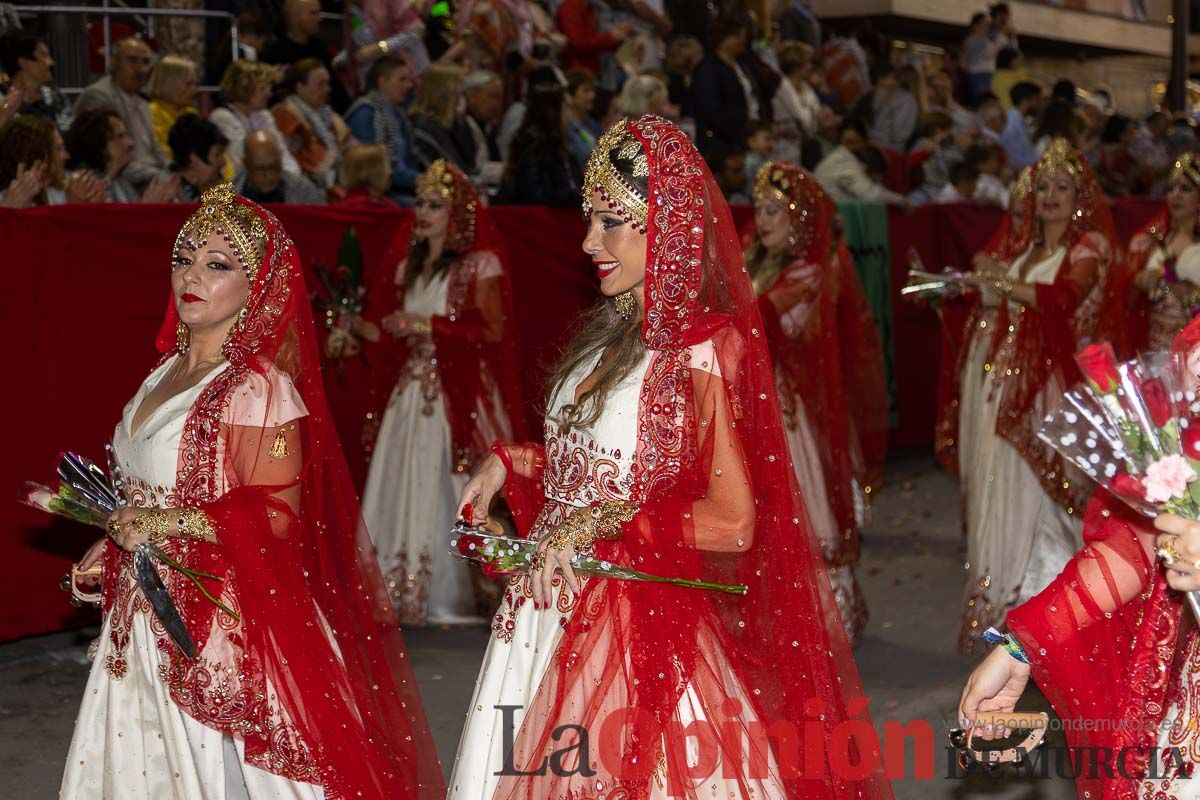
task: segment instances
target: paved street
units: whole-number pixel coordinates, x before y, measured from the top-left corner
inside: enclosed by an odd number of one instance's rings
[[[873,525],[866,531],[860,577],[873,614],[865,639],[856,653],[876,722],[927,720],[936,731],[936,780],[900,779],[894,784],[899,800],[1066,800],[1075,796],[1071,781],[1003,778],[948,780],[944,735],[972,661],[955,654],[958,604],[962,588],[962,556],[958,492],[952,480],[936,469],[929,455],[896,455],[889,466],[888,485],[877,498]],[[95,630],[25,640],[0,646],[0,798],[35,800],[55,797],[87,668],[85,648]],[[484,629],[414,630],[406,634],[443,764],[452,760],[470,692],[487,639]],[[1045,706],[1037,691],[1029,691],[1021,706],[1032,710]],[[912,775],[911,744],[906,773]]]

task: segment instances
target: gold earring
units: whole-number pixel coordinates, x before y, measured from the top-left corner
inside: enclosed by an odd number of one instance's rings
[[[188,352],[190,344],[190,331],[184,322],[178,321],[176,331],[176,341],[177,351],[181,354]]]
[[[617,311],[623,320],[628,321],[632,319],[637,309],[637,303],[632,291],[626,291],[614,297],[613,301]]]

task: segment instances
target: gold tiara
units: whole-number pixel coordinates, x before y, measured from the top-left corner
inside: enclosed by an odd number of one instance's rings
[[[1170,180],[1173,181],[1181,177],[1185,177],[1194,185],[1200,187],[1200,169],[1195,156],[1190,153],[1184,153],[1175,161],[1170,174]]]
[[[416,194],[434,194],[448,201],[452,199],[454,187],[454,176],[448,168],[445,159],[438,159],[418,177],[416,188]]]
[[[201,198],[200,207],[182,226],[177,236],[174,249],[176,253],[185,246],[195,249],[208,238],[214,231],[218,231],[234,251],[237,258],[253,282],[257,276],[263,254],[258,242],[267,240],[267,229],[261,218],[251,207],[238,201],[232,183],[224,182],[205,191]]]
[[[1032,167],[1028,166],[1021,170],[1014,183],[1012,193],[1012,197],[1022,197],[1032,189]]]
[[[613,153],[620,159],[634,162],[633,175],[637,177],[648,177],[649,172],[647,159],[639,141],[628,129],[628,119],[621,119],[602,135],[588,160],[582,193],[584,212],[590,214],[592,210],[591,195],[597,191],[628,222],[636,224],[641,232],[645,232],[648,222],[648,200],[613,164]]]
[[[753,189],[753,199],[755,203],[768,199],[773,199],[786,204],[794,205],[790,195],[792,181],[787,172],[779,167],[775,162],[767,162],[757,173]]]
[[[1083,166],[1077,150],[1064,138],[1055,138],[1046,152],[1038,162],[1039,171],[1045,169],[1050,174],[1061,170],[1067,172],[1078,186],[1083,174]]]

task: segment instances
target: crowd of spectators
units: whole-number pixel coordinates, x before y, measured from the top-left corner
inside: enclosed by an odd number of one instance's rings
[[[70,102],[55,85],[53,53],[35,30],[10,30],[0,38],[0,205],[17,207],[68,202],[162,202],[194,199],[217,180],[232,180],[238,191],[260,202],[411,204],[418,174],[439,158],[459,165],[495,203],[577,206],[582,172],[602,130],[620,117],[654,113],[676,120],[696,141],[731,203],[749,203],[755,174],[768,159],[798,162],[815,174],[836,200],[871,200],[904,205],[958,201],[1005,205],[1015,173],[1035,161],[1055,136],[1073,140],[1097,168],[1109,195],[1155,194],[1176,154],[1198,146],[1190,119],[1156,112],[1140,120],[1118,113],[1105,90],[1049,81],[1026,68],[1007,3],[974,15],[958,51],[897,48],[864,23],[853,31],[821,23],[808,0],[777,1],[770,36],[762,36],[763,22],[733,0],[356,0],[338,8],[346,17],[344,30],[323,20],[319,0],[237,0],[237,58],[228,32],[214,34],[201,20],[177,22],[163,42],[134,34],[112,44],[108,71]],[[194,35],[179,35],[179,25],[195,24]]]

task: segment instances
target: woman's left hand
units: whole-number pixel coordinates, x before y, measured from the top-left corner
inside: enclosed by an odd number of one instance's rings
[[[107,528],[108,534],[119,547],[128,552],[132,552],[138,545],[148,540],[148,534],[142,529],[132,525],[134,520],[146,513],[150,509],[126,507],[118,509],[110,516]]]
[[[418,315],[405,312],[395,312],[381,319],[381,327],[394,337],[399,338],[427,333],[430,325],[430,319]]]
[[[1189,520],[1174,514],[1163,514],[1155,519],[1154,525],[1161,532],[1156,541],[1156,547],[1160,550],[1166,550],[1173,554],[1173,563],[1164,564],[1167,583],[1172,588],[1179,591],[1191,591],[1200,590],[1200,522]]]
[[[544,560],[541,569],[531,570],[530,575],[535,609],[549,609],[553,603],[554,594],[553,583],[555,571],[561,571],[568,587],[577,597],[580,591],[579,582],[570,563],[575,554],[574,548],[569,546],[562,550],[549,548],[548,541],[553,531],[542,538],[538,545],[537,550]]]

